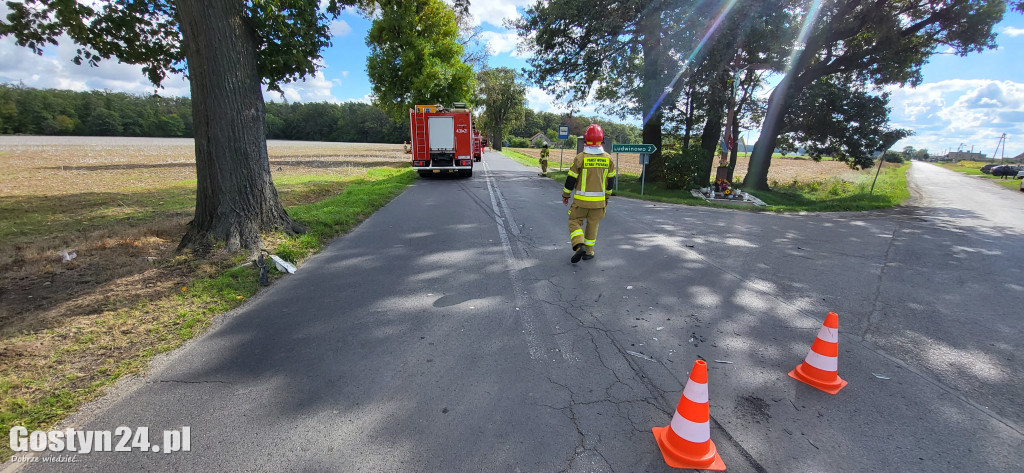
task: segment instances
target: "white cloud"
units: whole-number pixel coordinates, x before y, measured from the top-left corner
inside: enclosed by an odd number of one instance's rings
[[[972,80],[949,80],[923,85],[916,88],[891,88],[892,121],[894,126],[915,130],[916,134],[897,143],[894,148],[898,149],[908,145],[917,148],[928,148],[932,154],[943,154],[950,149],[955,150],[961,146],[990,154],[994,150],[1000,135],[1005,132],[1009,136],[1024,136],[1024,83],[1005,81],[976,79]],[[1006,155],[1015,155],[1024,150],[1022,144],[1010,141]]]
[[[536,111],[550,112],[559,114],[564,113],[569,113],[571,110],[570,104],[564,101],[560,101],[550,94],[538,87],[528,87],[526,91],[526,98],[528,107]],[[575,111],[572,111],[574,115],[591,116],[600,115],[597,106],[592,100],[588,100],[584,105],[576,107]]]
[[[340,101],[332,95],[332,87],[336,84],[332,81],[327,79],[320,70],[312,75],[307,77],[303,80],[286,84],[281,84],[281,88],[284,93],[284,98],[291,102],[327,102],[336,103]],[[264,96],[266,100],[281,100],[281,94],[276,92],[271,92],[264,90]]]
[[[351,26],[345,21],[340,19],[336,19],[330,23],[330,32],[332,37],[339,37],[348,35],[352,30]]]
[[[470,5],[470,13],[472,14],[474,25],[478,25],[482,23],[487,23],[499,27],[503,27],[506,20],[514,19],[519,17],[518,7],[526,7],[534,2],[531,0],[473,0]]]
[[[515,32],[507,31],[502,33],[491,31],[485,31],[481,33],[481,39],[487,46],[488,52],[492,55],[498,55],[504,53],[509,53],[514,57],[524,58],[525,56],[517,51],[519,43],[519,37]]]
[[[1002,34],[1013,37],[1021,36],[1024,35],[1024,28],[1020,28],[1008,26],[1002,30]]]
[[[9,83],[23,82],[28,87],[45,89],[50,88],[80,91],[93,90],[107,90],[147,95],[158,90],[142,72],[142,66],[120,63],[116,59],[100,61],[98,67],[91,67],[87,64],[75,65],[71,60],[75,55],[77,47],[68,37],[60,37],[58,46],[48,47],[42,56],[37,55],[27,48],[17,46],[12,38],[3,36],[0,40],[0,82]],[[186,96],[190,93],[188,83],[181,74],[167,77],[158,93],[167,96]]]
[[[372,104],[374,97],[372,93],[370,93],[358,98],[350,98],[343,101],[346,102],[355,102],[359,103]]]
[[[190,96],[189,84],[182,75],[172,75],[165,79],[162,89],[157,89],[142,72],[141,66],[120,63],[116,59],[101,61],[97,68],[86,65],[76,65],[72,62],[77,46],[65,37],[58,46],[48,48],[43,56],[36,55],[26,48],[17,46],[10,37],[0,38],[0,83],[23,83],[29,87],[43,89],[51,88],[77,91],[106,90],[144,95],[156,92],[164,96]],[[285,98],[294,102],[338,102],[331,94],[333,88],[342,84],[325,78],[322,72],[318,71],[304,80],[281,85]],[[264,96],[267,100],[281,100],[281,94],[265,91]]]

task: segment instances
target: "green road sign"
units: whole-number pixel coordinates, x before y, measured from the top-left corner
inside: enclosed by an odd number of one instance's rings
[[[646,154],[654,153],[657,149],[655,145],[649,144],[613,144],[612,149],[612,153],[648,153]]]

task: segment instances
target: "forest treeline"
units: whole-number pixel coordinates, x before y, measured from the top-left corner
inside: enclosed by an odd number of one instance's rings
[[[106,91],[90,91],[82,92],[54,89],[36,89],[22,85],[0,84],[0,134],[108,136],[149,137],[193,137],[192,107],[190,98],[150,95],[146,96]],[[266,102],[266,130],[268,139],[381,143],[401,143],[409,139],[408,122],[395,122],[381,110],[369,104],[355,102],[337,103],[292,103]],[[555,142],[558,125],[569,125],[571,134],[579,136],[590,122],[600,123],[609,137],[619,143],[639,142],[639,128],[603,120],[527,110],[523,121],[511,130],[514,137],[529,138],[541,132]]]

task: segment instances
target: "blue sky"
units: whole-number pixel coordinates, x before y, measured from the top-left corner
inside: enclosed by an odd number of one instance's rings
[[[949,149],[976,150],[992,155],[1001,133],[1007,133],[1006,156],[1010,157],[1024,152],[1024,62],[1024,14],[1009,12],[996,28],[998,49],[961,57],[950,54],[935,54],[924,68],[924,82],[916,88],[890,87],[893,125],[913,129],[917,134],[896,144],[895,149],[910,146],[929,149],[934,154],[943,154]],[[50,49],[40,58],[26,49],[17,47],[9,37],[0,40],[0,82],[23,82],[30,87],[81,90],[104,89],[146,94],[154,91],[138,67],[110,61],[95,68],[71,64],[75,48],[69,41]],[[366,58],[369,50],[364,41],[371,22],[354,12],[346,12],[332,25],[333,45],[324,52],[324,67],[320,72],[304,81],[283,86],[289,101],[370,101],[371,86],[366,74]],[[483,37],[491,53],[489,66],[527,67],[526,59],[516,52],[517,36],[504,27],[505,22],[518,16],[529,0],[472,0],[471,13],[484,32]],[[536,111],[564,112],[567,107],[539,88],[530,87],[527,94],[529,106]],[[188,95],[188,84],[179,76],[166,81],[162,95]],[[589,115],[597,114],[597,104],[583,104],[578,114]],[[756,139],[757,129],[743,133],[749,145]],[[279,94],[268,93],[267,100],[283,100]],[[6,16],[7,7],[0,3],[0,14]],[[629,123],[640,124],[637,117]]]

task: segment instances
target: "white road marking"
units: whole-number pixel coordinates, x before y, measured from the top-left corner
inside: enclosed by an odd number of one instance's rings
[[[506,262],[510,270],[509,275],[514,293],[514,304],[518,307],[524,305],[522,298],[523,290],[518,273],[521,268],[520,263],[512,251],[510,240],[503,221],[496,196],[497,192],[488,166],[484,162],[486,176],[485,180],[488,190],[502,247]],[[517,311],[524,327],[524,332],[531,359],[538,359],[544,354],[536,335],[535,322],[533,315],[528,311]],[[507,211],[507,205],[501,205],[506,209],[505,218],[512,222],[511,214]]]

